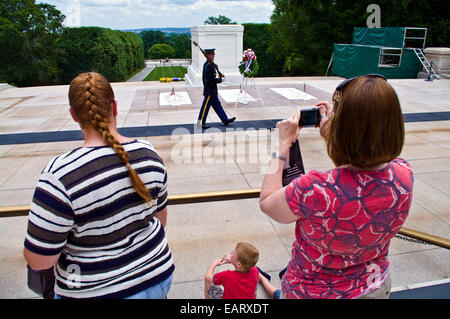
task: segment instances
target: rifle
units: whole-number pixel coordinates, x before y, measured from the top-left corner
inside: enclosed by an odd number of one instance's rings
[[[189,38],[195,46],[197,46],[208,61],[209,64],[213,65],[216,70],[221,78],[225,77],[225,75],[219,71],[217,64],[214,63],[207,55],[204,50],[200,47],[198,43]]]

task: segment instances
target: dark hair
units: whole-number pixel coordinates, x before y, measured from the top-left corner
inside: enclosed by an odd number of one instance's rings
[[[403,117],[399,101],[396,92],[386,80],[376,77],[362,76],[348,83],[339,95],[339,106],[334,108],[335,113],[330,120],[329,130],[327,140],[327,148],[328,154],[336,166],[340,166],[348,164],[361,168],[367,168],[391,161],[400,154],[404,143],[405,134]]]

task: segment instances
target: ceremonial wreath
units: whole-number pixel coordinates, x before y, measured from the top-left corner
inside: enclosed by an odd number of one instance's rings
[[[239,69],[240,73],[244,75],[246,77],[253,77],[257,74],[259,67],[259,65],[255,54],[253,50],[249,48],[249,49],[245,50],[243,54],[243,58],[240,64],[239,65]]]

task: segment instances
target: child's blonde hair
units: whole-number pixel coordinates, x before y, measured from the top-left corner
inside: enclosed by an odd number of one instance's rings
[[[236,250],[237,259],[241,264],[242,265],[242,269],[247,272],[248,271],[253,267],[255,266],[259,258],[259,252],[257,248],[250,244],[245,242],[240,242],[236,244],[235,252]]]

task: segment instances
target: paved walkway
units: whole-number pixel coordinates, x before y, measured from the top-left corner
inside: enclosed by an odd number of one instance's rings
[[[248,128],[238,129],[240,121],[267,120],[286,117],[299,105],[303,108],[309,108],[319,100],[330,99],[334,89],[341,79],[334,77],[310,77],[306,78],[261,78],[256,81],[264,101],[257,100],[258,94],[249,87],[248,93],[256,100],[243,104],[229,99],[239,87],[220,85],[222,103],[229,116],[237,116],[237,121],[227,132],[211,131],[207,134],[190,134],[178,131],[172,135],[140,137],[151,142],[163,157],[168,171],[170,194],[176,194],[260,187],[271,150],[273,132]],[[176,266],[173,286],[168,298],[203,298],[203,275],[213,259],[231,250],[239,240],[251,242],[260,250],[259,266],[270,274],[275,285],[279,285],[278,272],[284,268],[290,257],[291,245],[294,239],[294,226],[275,223],[260,212],[257,199],[232,201],[169,206],[167,233]],[[413,203],[405,227],[450,238],[450,120],[406,123],[406,140],[401,156],[410,162],[415,172],[415,181]],[[118,103],[118,127],[125,128],[195,123],[202,100],[202,88],[186,87],[184,83],[127,82],[112,84]],[[68,113],[67,86],[10,88],[0,92],[0,134],[43,132],[65,132],[79,129]],[[29,205],[40,171],[52,157],[81,145],[80,140],[54,142],[0,145],[0,206]],[[450,277],[450,251],[438,247],[393,239],[389,252],[393,287],[403,287],[435,280],[444,280]],[[26,217],[0,218],[0,298],[32,298],[36,297],[26,286],[25,263],[22,256],[23,242],[26,230]],[[427,82],[420,80],[389,80],[398,93],[404,113],[450,112],[450,80]],[[305,168],[323,170],[333,167],[317,129],[307,128],[301,131],[300,140]],[[165,94],[170,93],[172,87],[184,103],[163,104]],[[315,99],[302,101],[300,93],[304,88]],[[217,115],[211,110],[208,122],[219,122]],[[260,285],[257,296],[267,298]]]
[[[146,66],[145,68],[135,75],[129,79],[128,80],[127,82],[138,82],[143,81],[146,76],[151,73],[151,72],[154,68],[154,66]]]

